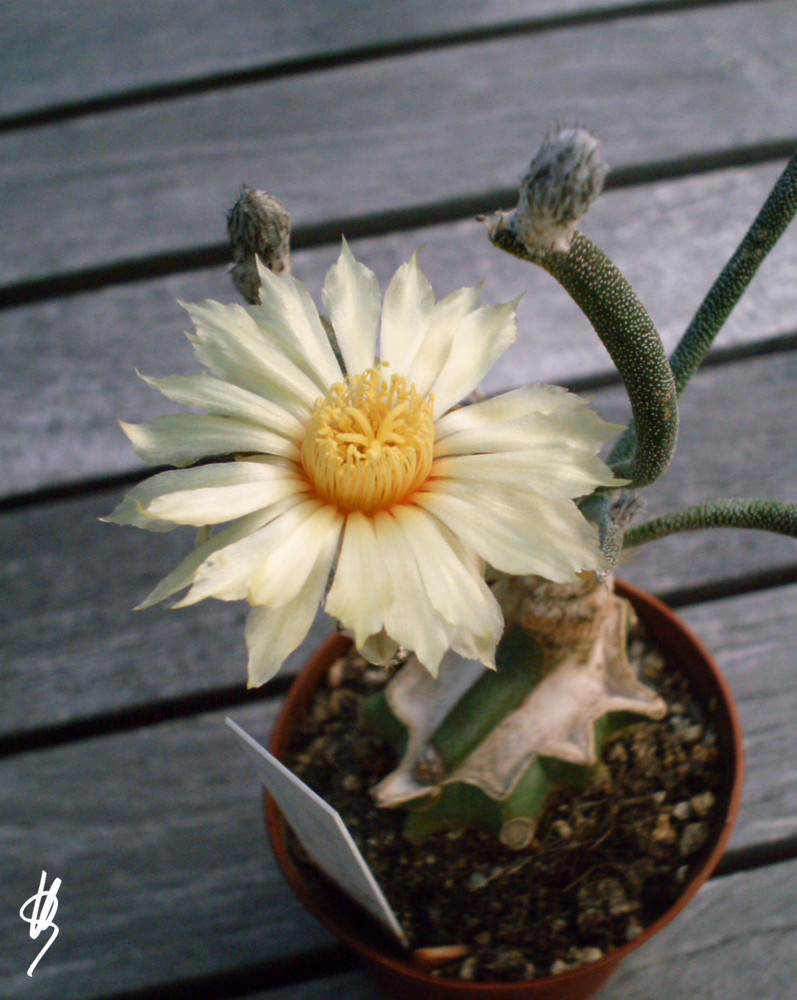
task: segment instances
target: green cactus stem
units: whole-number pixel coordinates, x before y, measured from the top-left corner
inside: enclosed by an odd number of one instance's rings
[[[678,411],[675,381],[660,337],[647,311],[623,274],[596,245],[580,232],[574,235],[568,251],[530,251],[518,238],[503,218],[497,225],[491,226],[490,239],[499,249],[544,268],[563,286],[587,317],[606,348],[624,382],[632,406],[635,446],[614,468],[615,474],[629,480],[629,488],[638,488],[652,483],[662,475],[674,454],[678,430]]]
[[[679,395],[704,359],[715,338],[767,255],[773,248],[797,212],[797,152],[790,160],[740,244],[712,286],[670,359]]]
[[[742,296],[766,256],[773,248],[797,212],[797,154],[795,152],[742,241],[710,289],[672,355],[670,359],[679,396],[701,364],[728,317]],[[633,428],[629,427],[616,444],[610,456],[610,462],[623,462],[633,450]]]
[[[497,650],[495,671],[486,671],[462,696],[447,715],[429,743],[429,749],[434,753],[445,773],[451,773],[483,740],[508,713],[516,709],[541,678],[544,652],[538,642],[522,628],[515,626],[506,633]]]
[[[755,499],[732,499],[691,506],[679,511],[646,521],[629,529],[624,536],[623,547],[627,550],[678,532],[725,527],[759,529],[797,538],[797,506],[776,501]]]
[[[505,634],[496,652],[496,670],[483,670],[473,684],[466,689],[451,706],[428,741],[425,752],[414,771],[414,777],[424,785],[451,773],[508,713],[516,709],[540,679],[544,654],[539,644],[521,627],[513,627]],[[383,691],[366,700],[361,710],[361,725],[370,732],[390,742],[403,754],[406,748],[407,729],[393,713]]]

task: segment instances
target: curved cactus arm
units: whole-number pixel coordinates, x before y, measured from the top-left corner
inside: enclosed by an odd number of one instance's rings
[[[769,531],[797,538],[797,506],[776,501],[756,499],[750,500],[732,499],[691,506],[680,511],[649,520],[629,529],[624,536],[623,547],[627,549],[679,532],[722,527],[748,528]]]
[[[753,278],[762,262],[775,245],[797,212],[797,152],[792,157],[740,244],[712,286],[696,313],[670,360],[680,394],[704,359],[717,334]]]
[[[630,488],[642,487],[657,480],[667,467],[675,450],[678,428],[677,396],[674,377],[661,339],[646,309],[623,274],[596,245],[580,232],[575,234],[567,252],[529,250],[514,233],[511,225],[501,219],[489,234],[495,246],[519,258],[541,266],[557,279],[585,314],[608,351],[625,384],[632,407],[635,431],[635,447],[612,469],[618,476],[628,479]]]
[[[775,245],[797,212],[797,154],[795,152],[742,241],[710,289],[672,355],[671,362],[678,394],[682,393],[694,373],[698,370],[721,328],[740,299],[765,258]],[[611,462],[622,463],[633,452],[634,434],[633,427],[629,427],[617,443],[610,457]]]

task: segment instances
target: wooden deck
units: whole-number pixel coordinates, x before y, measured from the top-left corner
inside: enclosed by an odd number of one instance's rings
[[[216,1000],[366,1000],[374,995],[361,970],[288,894],[265,846],[256,778],[222,721],[227,713],[264,740],[300,655],[265,692],[244,690],[243,608],[214,602],[175,613],[130,610],[186,549],[186,537],[148,537],[96,521],[143,471],[115,424],[168,411],[133,371],[162,374],[193,370],[177,299],[234,298],[225,267],[224,215],[243,182],[279,195],[294,217],[294,271],[316,293],[345,233],[383,282],[422,243],[424,267],[439,293],[486,278],[485,298],[501,302],[525,289],[519,342],[490,375],[491,391],[538,379],[587,390],[604,416],[627,420],[623,396],[598,340],[552,280],[491,248],[473,214],[513,203],[513,189],[539,139],[557,121],[584,123],[601,138],[614,174],[584,228],[625,269],[672,346],[797,142],[797,7],[793,0],[372,0],[226,0],[68,0],[5,0],[0,13],[0,162],[0,581],[0,997],[37,1000]],[[626,963],[601,1000],[797,1000],[797,544],[772,536],[732,531],[677,537],[650,547],[623,574],[670,600],[715,651],[737,694],[748,740],[749,768],[744,810],[723,869],[672,927]],[[680,452],[664,480],[647,494],[651,513],[734,493],[797,501],[797,230],[792,229],[765,264],[708,365],[684,397]],[[31,941],[18,909],[37,889],[41,870],[60,879],[57,939],[30,979],[25,972],[45,940]]]

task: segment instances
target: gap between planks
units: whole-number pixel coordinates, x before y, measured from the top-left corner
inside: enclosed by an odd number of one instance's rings
[[[116,261],[109,265],[93,267],[0,285],[0,310],[30,305],[123,284],[138,282],[231,264],[229,243],[219,242],[203,246],[179,249]],[[439,224],[454,223],[471,217],[513,207],[517,200],[517,189],[501,188],[411,207],[340,218],[321,223],[296,226],[291,235],[291,247],[294,252],[338,243],[342,233],[350,240],[390,235]],[[605,191],[618,190],[680,179],[732,168],[749,167],[787,159],[797,148],[797,137],[791,136],[762,142],[669,159],[612,168],[605,186]],[[706,0],[712,4],[720,0]]]
[[[421,33],[414,37],[389,38],[317,53],[310,52],[274,59],[265,63],[206,73],[180,80],[162,80],[109,93],[35,107],[0,115],[0,134],[57,123],[93,114],[104,113],[298,75],[341,68],[366,62],[524,35],[542,34],[548,31],[610,22],[622,19],[681,12],[685,9],[742,3],[750,0],[630,0],[630,2],[608,3],[560,12],[552,12],[494,23]]]
[[[683,10],[682,16],[666,15],[551,32],[543,38],[509,38],[315,74],[259,84],[143,107],[118,115],[100,115],[0,137],[1,154],[7,162],[3,229],[29,235],[22,257],[8,249],[1,262],[7,284],[48,279],[53,275],[215,244],[222,220],[201,207],[229,205],[242,179],[253,178],[287,202],[298,224],[313,225],[357,213],[363,215],[416,208],[420,197],[430,204],[514,185],[540,134],[556,120],[584,120],[601,136],[612,162],[643,163],[781,139],[795,128],[788,101],[794,69],[785,54],[794,25],[788,0]]]

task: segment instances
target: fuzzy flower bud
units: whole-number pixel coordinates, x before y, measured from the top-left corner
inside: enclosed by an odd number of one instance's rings
[[[598,140],[581,127],[564,128],[545,140],[532,161],[520,187],[518,206],[508,223],[515,235],[533,253],[543,253],[552,250],[566,252],[569,248],[579,221],[602,190],[608,167],[599,150]]]
[[[280,201],[263,191],[256,191],[244,186],[239,197],[227,215],[227,227],[233,255],[232,277],[236,288],[246,301],[255,304],[260,303],[260,281],[257,270],[255,255],[275,274],[290,274],[290,215]]]

